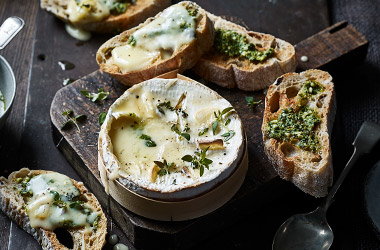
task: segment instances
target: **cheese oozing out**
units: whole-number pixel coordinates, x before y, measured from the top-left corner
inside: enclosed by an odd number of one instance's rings
[[[32,196],[27,198],[26,210],[29,218],[31,227],[36,228],[42,228],[48,230],[53,230],[59,227],[66,227],[70,228],[75,227],[84,227],[88,230],[90,230],[98,219],[99,214],[90,204],[74,201],[80,194],[79,190],[74,186],[70,178],[64,175],[57,173],[45,173],[33,177],[25,184],[26,191]]]
[[[84,22],[82,23],[100,21],[106,18],[110,15],[110,8],[106,1],[96,0],[83,0],[79,1],[75,0],[69,0],[66,12],[67,12],[69,19],[71,23],[77,23]]]
[[[230,103],[205,86],[182,80],[153,79],[137,85],[126,91],[110,108],[104,126],[106,133],[101,132],[102,142],[102,152],[105,165],[111,173],[111,178],[118,178],[123,183],[127,185],[127,180],[149,189],[164,192],[172,192],[183,188],[201,184],[215,178],[236,160],[243,142],[242,127],[241,120],[233,110],[220,123],[214,135],[212,125],[216,119],[214,114],[232,106]],[[197,156],[196,152],[201,153],[201,144],[214,141],[224,142],[221,147],[209,147],[205,157],[213,162],[201,172],[201,168],[181,159],[186,155]],[[160,166],[154,162],[167,162],[166,166]],[[230,132],[232,136],[227,139],[226,133]],[[149,141],[154,142],[153,146]]]
[[[131,36],[127,44],[117,47],[112,50],[112,56],[109,63],[116,65],[120,70],[123,73],[141,69],[150,65],[157,60],[170,58],[179,48],[195,39],[195,18],[189,14],[185,6],[178,4],[165,9],[156,19],[134,32]]]

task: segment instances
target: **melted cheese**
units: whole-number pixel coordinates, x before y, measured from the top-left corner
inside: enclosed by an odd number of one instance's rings
[[[88,41],[91,37],[91,33],[80,29],[68,24],[66,24],[65,27],[66,30],[69,35],[78,40],[83,41]]]
[[[159,59],[167,59],[184,45],[190,43],[195,37],[195,22],[194,17],[190,16],[184,5],[178,4],[170,7],[163,11],[161,15],[148,24],[134,32],[131,36],[133,37],[136,43],[123,45],[115,48],[112,51],[111,63],[119,67],[119,68],[123,73],[143,68],[153,63]]]
[[[69,16],[70,23],[89,22],[93,22],[100,21],[104,19],[110,15],[110,10],[108,6],[105,1],[93,0],[82,0],[78,2],[77,0],[70,0],[66,11]]]
[[[217,96],[214,92],[189,82],[181,80],[172,81],[161,79],[154,79],[135,86],[129,90],[111,106],[105,122],[106,133],[99,135],[108,137],[102,139],[103,159],[111,174],[112,178],[118,178],[123,184],[128,179],[141,186],[165,192],[187,187],[210,180],[216,177],[236,159],[243,140],[241,122],[236,114],[230,115],[231,122],[226,127],[222,126],[219,133],[214,136],[211,128],[203,135],[199,136],[200,129],[209,126],[215,119],[213,113],[231,106],[226,100]],[[195,168],[189,163],[182,160],[183,155],[193,155],[198,149],[200,141],[211,141],[224,138],[220,135],[234,129],[236,134],[228,142],[224,142],[224,147],[218,150],[211,150],[207,151],[207,158],[214,161],[201,177],[199,168]],[[184,117],[180,111],[163,108],[164,114],[157,108],[159,104],[170,101],[171,107],[175,107],[182,93],[187,95],[182,102],[182,109],[189,115]],[[160,170],[153,161],[165,161],[176,164],[169,174],[160,175],[156,173]],[[190,141],[171,130],[174,123],[183,132],[185,127],[189,126]],[[144,134],[150,136],[152,141],[156,143],[155,147],[147,147],[144,140],[139,137]]]
[[[56,173],[46,173],[48,174],[43,174],[33,177],[28,183],[27,188],[33,195],[28,199],[26,208],[31,227],[36,228],[43,228],[47,230],[53,230],[58,227],[62,227],[64,224],[69,222],[72,226],[79,227],[85,226],[87,228],[95,221],[98,214],[93,208],[86,204],[85,207],[89,209],[88,213],[84,213],[83,211],[73,208],[69,206],[71,199],[80,195],[79,191],[73,184],[70,178],[64,175]],[[67,205],[64,207],[60,207],[54,204],[54,192],[58,193],[62,202]]]

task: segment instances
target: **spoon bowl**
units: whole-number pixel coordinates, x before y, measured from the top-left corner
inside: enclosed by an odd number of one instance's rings
[[[332,244],[334,236],[330,226],[328,224],[322,208],[318,207],[317,209],[312,212],[304,214],[297,214],[291,217],[282,224],[275,235],[272,247],[273,250],[287,249],[328,250]],[[291,237],[296,234],[299,237]]]

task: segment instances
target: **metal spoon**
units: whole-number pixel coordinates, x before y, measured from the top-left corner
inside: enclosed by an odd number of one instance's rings
[[[357,160],[364,154],[369,153],[380,139],[380,126],[370,122],[364,122],[361,127],[353,143],[354,151],[352,155],[338,179],[330,191],[324,203],[312,212],[305,214],[298,214],[291,217],[282,224],[277,231],[274,237],[272,248],[274,250],[285,250],[289,249],[294,250],[299,250],[303,249],[312,250],[320,250],[329,249],[333,242],[334,237],[333,232],[326,219],[326,212],[333,200],[334,196],[350,170]]]

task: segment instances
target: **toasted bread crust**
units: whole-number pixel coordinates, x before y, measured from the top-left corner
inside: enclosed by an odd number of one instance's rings
[[[24,177],[29,174],[36,175],[52,172],[51,171],[37,170],[30,170],[26,168],[21,169],[21,170],[11,173],[8,178],[0,177],[0,207],[2,211],[22,228],[31,235],[39,242],[43,249],[69,249],[60,243],[55,233],[41,228],[31,228],[29,218],[24,207],[25,203],[22,196],[17,193],[13,188],[16,183],[15,180],[20,177]],[[79,189],[80,193],[86,197],[88,201],[101,215],[96,233],[95,231],[90,234],[83,232],[84,228],[74,229],[70,229],[66,230],[72,235],[74,245],[73,249],[82,249],[82,243],[85,243],[85,249],[101,249],[105,243],[105,238],[107,231],[107,220],[95,196],[87,190],[83,183],[72,180],[74,185]]]
[[[122,74],[117,66],[108,64],[107,61],[110,51],[115,47],[125,44],[131,34],[142,27],[153,21],[155,17],[147,19],[145,22],[134,28],[126,31],[115,37],[110,39],[100,47],[97,53],[96,58],[101,70],[109,74],[127,86],[131,86],[137,83],[153,78],[157,76],[171,71],[176,70],[180,73],[187,69],[192,68],[206,51],[209,50],[213,43],[214,31],[212,24],[205,11],[197,5],[198,11],[199,14],[196,21],[196,38],[191,42],[183,46],[169,58],[164,60],[160,60],[157,62],[144,69],[123,73]],[[180,3],[186,5],[192,4],[195,5],[193,2],[185,1]]]
[[[267,49],[271,47],[275,49],[275,56],[262,63],[252,63],[247,60],[243,60],[236,58],[228,58],[212,49],[202,57],[192,70],[206,80],[213,82],[223,87],[230,88],[237,88],[248,91],[253,91],[263,89],[269,85],[279,76],[288,72],[294,71],[296,67],[295,50],[291,44],[267,34],[250,31],[241,26],[209,13],[207,14],[214,24],[215,29],[226,29],[234,31],[247,36],[250,41],[255,44],[260,44],[263,48]]]
[[[334,88],[331,75],[326,72],[319,70],[308,70],[301,73],[288,73],[280,77],[269,87],[265,101],[265,107],[262,128],[264,146],[264,150],[270,161],[281,178],[291,181],[299,188],[303,191],[316,197],[322,197],[327,195],[328,187],[331,186],[333,179],[332,156],[331,154],[330,139],[333,121],[335,116],[335,97]],[[321,119],[321,121],[316,129],[316,133],[320,142],[321,148],[317,153],[309,152],[296,147],[289,143],[280,141],[267,136],[266,130],[269,122],[277,118],[283,109],[296,106],[294,93],[290,93],[292,88],[299,89],[306,80],[315,80],[324,86],[324,91],[316,96],[315,109]]]
[[[130,6],[125,13],[115,16],[112,15],[105,19],[101,21],[96,22],[80,23],[70,23],[66,10],[68,4],[68,0],[41,0],[41,8],[46,10],[50,12],[65,22],[69,23],[74,26],[87,31],[91,31],[97,33],[113,33],[120,32],[135,26],[139,24],[148,18],[155,15],[160,11],[169,6],[171,2],[170,0],[138,0],[135,4]]]

